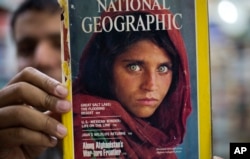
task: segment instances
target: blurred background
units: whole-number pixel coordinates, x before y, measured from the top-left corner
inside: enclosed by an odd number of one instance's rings
[[[250,0],[208,0],[209,4],[209,18],[210,40],[211,73],[212,98],[213,138],[213,148],[214,154],[226,158],[224,159],[229,159],[229,142],[250,142],[250,69],[250,44]]]
[[[8,81],[10,77],[12,77],[15,72],[16,72],[15,57],[15,49],[13,46],[11,39],[9,27],[10,20],[11,14],[16,8],[23,0],[0,0],[0,88]]]
[[[208,0],[209,18],[210,49],[211,69],[211,86],[213,129],[213,151],[214,155],[220,156],[225,159],[229,159],[229,142],[250,142],[250,77],[250,49],[250,0]],[[9,30],[9,22],[11,13],[22,0],[0,0],[0,88],[1,88],[16,71],[15,60],[15,49],[11,41]]]

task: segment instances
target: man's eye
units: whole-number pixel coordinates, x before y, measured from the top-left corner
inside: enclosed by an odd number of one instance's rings
[[[170,69],[166,66],[161,66],[158,68],[158,72],[165,73],[167,73],[169,70]]]
[[[129,64],[128,66],[129,70],[134,71],[140,71],[141,70],[139,65],[137,64]]]
[[[54,48],[60,50],[61,48],[61,41],[60,34],[52,34],[47,37],[50,41]]]
[[[21,56],[27,57],[28,56],[33,56],[33,54],[35,50],[37,43],[35,40],[28,40],[30,41],[25,41],[18,43],[17,47],[18,55]]]

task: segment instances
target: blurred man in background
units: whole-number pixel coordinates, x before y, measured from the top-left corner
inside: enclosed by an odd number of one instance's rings
[[[70,103],[65,100],[68,93],[67,89],[59,82],[61,79],[60,44],[60,18],[61,10],[56,0],[26,0],[14,13],[12,18],[11,25],[12,34],[17,50],[17,64],[19,72],[16,76],[14,76],[4,88],[0,90],[0,148],[0,159],[33,158],[39,157],[46,159],[57,159],[61,158],[61,153],[56,150],[49,150],[43,153],[48,147],[55,147],[58,143],[57,139],[62,139],[67,133],[66,128],[57,120],[51,117],[52,113],[60,114],[68,112],[71,108]]]
[[[26,67],[31,66],[52,77],[57,80],[61,80],[61,71],[60,38],[60,18],[61,10],[57,4],[56,0],[48,1],[50,0],[41,0],[35,1],[29,0],[21,6],[14,14],[11,22],[11,26],[13,37],[17,47],[17,61],[19,71]]]

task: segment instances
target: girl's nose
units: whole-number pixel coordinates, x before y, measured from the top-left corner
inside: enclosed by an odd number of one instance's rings
[[[152,72],[147,72],[149,73],[144,73],[144,77],[143,75],[142,79],[143,77],[142,82],[143,80],[142,85],[142,89],[146,90],[147,91],[153,91],[157,89],[157,77],[156,73]]]

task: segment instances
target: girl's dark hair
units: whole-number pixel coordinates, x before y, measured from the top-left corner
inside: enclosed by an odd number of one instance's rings
[[[168,35],[166,30],[162,30],[156,31],[154,23],[150,27],[152,31],[148,31],[118,32],[114,29],[110,32],[103,32],[97,34],[94,41],[92,41],[90,48],[86,54],[84,61],[84,63],[81,63],[80,72],[79,74],[81,75],[79,80],[81,87],[85,88],[79,92],[85,93],[102,97],[110,99],[114,99],[115,97],[112,90],[113,76],[113,65],[115,60],[117,56],[121,54],[129,47],[133,44],[141,40],[149,40],[165,50],[170,57],[172,61],[173,65],[172,69],[173,73],[173,77],[169,92],[173,92],[178,82],[178,77],[179,59],[178,54]],[[137,21],[140,16],[145,22],[146,18],[145,13],[139,13],[134,15],[136,21]],[[120,23],[118,20],[118,24]]]

